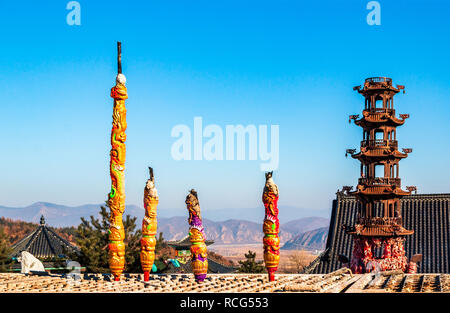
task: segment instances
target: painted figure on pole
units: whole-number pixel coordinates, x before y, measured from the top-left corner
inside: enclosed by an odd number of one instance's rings
[[[192,267],[196,282],[202,282],[206,277],[208,269],[207,250],[205,242],[205,236],[200,210],[199,202],[197,193],[193,188],[186,198],[185,202],[189,213],[189,217],[188,221],[190,226],[189,230],[189,234],[191,243],[191,247],[190,249],[192,261]]]
[[[125,246],[123,242],[125,235],[122,217],[125,209],[125,200],[124,177],[126,146],[125,148],[126,135],[125,131],[127,127],[125,101],[128,97],[127,90],[125,86],[126,80],[125,76],[121,73],[121,45],[119,41],[117,44],[118,50],[118,74],[116,78],[116,84],[111,90],[111,96],[114,100],[112,129],[111,136],[110,166],[111,186],[111,190],[108,197],[108,205],[110,209],[109,247],[109,263],[110,269],[116,281],[120,280],[120,276],[123,271],[125,263]]]
[[[155,257],[156,236],[157,230],[157,207],[159,200],[157,190],[155,186],[155,181],[153,173],[153,169],[149,167],[150,180],[148,178],[144,191],[144,202],[145,216],[142,223],[142,229],[141,250],[140,257],[142,269],[144,273],[144,281],[149,281],[149,275],[153,265]]]
[[[278,188],[272,178],[273,172],[269,172],[265,174],[267,176],[262,198],[265,209],[265,216],[263,226],[263,231],[265,235],[263,239],[264,249],[264,259],[267,270],[269,274],[269,281],[275,281],[275,272],[277,271],[280,257],[280,240],[278,235],[279,229],[278,209],[277,204],[279,196]]]

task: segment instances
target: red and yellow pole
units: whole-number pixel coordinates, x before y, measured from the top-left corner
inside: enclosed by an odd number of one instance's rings
[[[278,209],[277,204],[279,196],[278,188],[272,178],[273,171],[266,173],[266,181],[262,198],[265,208],[265,216],[263,225],[264,239],[263,237],[264,251],[264,259],[266,268],[269,274],[269,281],[275,281],[275,272],[277,271],[280,257],[280,250],[279,228]]]
[[[205,234],[200,211],[200,207],[197,193],[193,188],[188,195],[185,201],[189,215],[188,224],[189,222],[189,234],[191,245],[190,251],[191,253],[191,260],[192,268],[196,282],[200,283],[204,281],[206,277],[208,269],[207,248],[205,241]]]
[[[125,235],[122,217],[125,209],[125,200],[124,177],[126,146],[125,147],[126,136],[125,131],[127,127],[125,101],[128,97],[125,85],[126,79],[122,73],[121,62],[121,43],[117,42],[118,54],[118,74],[116,78],[116,84],[111,90],[111,96],[114,100],[111,139],[110,164],[111,188],[108,198],[108,205],[110,209],[110,213],[109,244],[108,248],[109,260],[109,266],[115,281],[119,281],[125,265],[125,246],[124,241]]]
[[[141,250],[140,257],[142,269],[144,273],[144,281],[149,281],[149,275],[153,265],[155,257],[156,236],[157,230],[157,207],[159,200],[157,190],[155,186],[155,181],[153,173],[153,169],[149,166],[150,178],[147,182],[144,191],[144,200],[145,216],[142,223],[142,229]]]

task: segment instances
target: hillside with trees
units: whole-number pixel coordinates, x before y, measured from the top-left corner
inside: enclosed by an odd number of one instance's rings
[[[0,228],[2,228],[10,244],[13,244],[20,240],[35,230],[40,224],[35,223],[27,222],[19,220],[15,220],[8,218],[0,217]],[[76,229],[75,227],[63,227],[57,228],[48,226],[53,230],[59,235],[63,238],[74,244],[75,244],[74,237]]]

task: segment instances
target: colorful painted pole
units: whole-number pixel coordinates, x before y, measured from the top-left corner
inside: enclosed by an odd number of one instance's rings
[[[149,281],[149,275],[153,265],[155,257],[156,236],[157,228],[157,207],[159,200],[157,190],[155,186],[155,181],[153,173],[153,169],[149,167],[150,178],[147,182],[144,191],[144,200],[145,216],[142,222],[142,229],[141,250],[140,257],[142,269],[144,273],[144,281]]]
[[[267,270],[269,274],[269,281],[275,281],[275,271],[277,271],[280,257],[280,241],[278,236],[279,230],[278,208],[277,203],[279,196],[278,188],[272,178],[273,171],[266,173],[266,181],[262,198],[265,208],[265,216],[263,226],[263,231],[265,235],[263,239],[264,249],[264,259]]]
[[[118,54],[118,74],[116,78],[116,84],[111,90],[111,96],[114,100],[112,129],[111,136],[110,166],[111,186],[111,191],[108,198],[108,205],[110,209],[109,247],[109,265],[115,281],[119,281],[125,265],[125,246],[123,242],[125,235],[122,217],[125,209],[125,200],[124,177],[126,146],[125,147],[126,136],[125,131],[127,127],[125,101],[128,97],[125,85],[126,79],[122,73],[121,64],[121,43],[117,42]]]
[[[185,203],[187,204],[187,208],[189,213],[189,217],[188,221],[190,226],[189,233],[191,244],[190,252],[191,252],[192,263],[192,267],[195,279],[198,282],[202,282],[206,277],[208,269],[207,250],[205,242],[205,235],[200,212],[200,208],[197,193],[193,188],[187,196]]]

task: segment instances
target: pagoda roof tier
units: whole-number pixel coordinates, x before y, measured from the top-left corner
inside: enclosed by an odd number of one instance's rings
[[[399,178],[378,178],[359,178],[357,188],[356,186],[356,191],[349,193],[358,196],[378,196],[381,198],[389,198],[410,195],[412,192],[402,190],[400,187],[401,181]]]
[[[399,236],[404,236],[411,235],[415,232],[412,230],[408,230],[400,225],[382,225],[372,224],[374,225],[355,224],[355,226],[351,226],[346,228],[346,233],[350,235],[364,236],[375,237],[381,237],[388,236],[386,237]]]
[[[355,120],[355,124],[364,128],[369,129],[381,126],[379,125],[393,126],[395,127],[403,125],[408,115],[401,115],[402,118],[396,118],[394,109],[380,108],[372,108],[370,109],[363,110],[363,116],[360,120]]]
[[[363,88],[361,85],[359,86],[354,87],[353,89],[364,95],[378,92],[381,90],[386,91],[388,90],[397,93],[401,90],[403,89],[404,91],[404,86],[398,84],[396,88],[392,84],[392,79],[387,77],[372,77],[366,79]]]
[[[372,145],[372,143],[368,143],[364,140],[361,144],[361,152],[357,153],[350,156],[355,159],[362,161],[368,160],[373,161],[375,157],[382,160],[391,159],[402,159],[407,157],[409,153],[403,153],[399,151],[395,148],[387,144],[383,147],[384,143],[373,143],[373,145],[380,145],[375,147],[367,147],[367,145]],[[387,142],[381,139],[380,142]],[[380,140],[372,140],[377,142]]]

